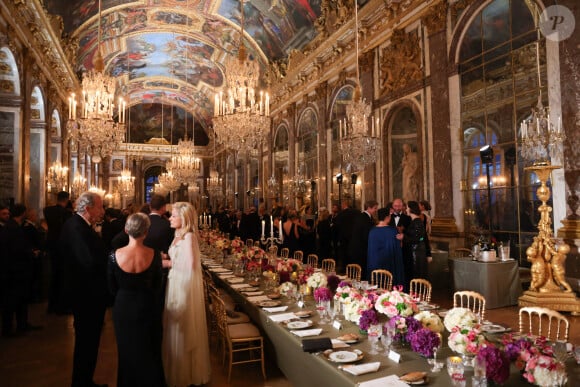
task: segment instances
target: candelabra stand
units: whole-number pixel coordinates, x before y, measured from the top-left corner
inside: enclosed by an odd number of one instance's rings
[[[276,244],[281,244],[283,243],[283,239],[279,237],[275,237],[273,236],[265,237],[263,234],[262,237],[260,239],[261,244],[267,247],[267,249]]]
[[[566,256],[570,249],[569,245],[561,241],[556,244],[552,232],[550,213],[553,208],[546,203],[550,197],[550,190],[546,184],[552,170],[559,169],[561,166],[554,166],[546,163],[538,163],[524,169],[536,173],[541,184],[536,193],[538,198],[543,202],[538,209],[540,213],[540,220],[538,224],[538,233],[530,247],[526,250],[527,260],[531,262],[532,280],[529,289],[519,299],[519,306],[540,306],[559,311],[568,311],[575,315],[580,315],[580,301],[575,295],[565,277],[565,264]]]

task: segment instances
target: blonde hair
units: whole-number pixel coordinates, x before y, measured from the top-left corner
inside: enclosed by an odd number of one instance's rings
[[[172,211],[175,210],[180,217],[182,222],[182,229],[183,233],[194,232],[197,227],[197,213],[194,207],[190,203],[186,202],[175,202],[172,207]]]

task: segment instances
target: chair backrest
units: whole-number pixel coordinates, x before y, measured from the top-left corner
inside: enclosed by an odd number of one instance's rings
[[[270,246],[268,250],[270,254],[271,254],[275,256],[279,255],[278,254],[278,247],[277,245],[274,245]]]
[[[383,289],[388,291],[392,290],[392,283],[393,277],[391,272],[387,270],[383,269],[376,269],[371,272],[371,285],[376,285],[378,288]]]
[[[299,250],[298,250],[294,252],[293,258],[301,262],[303,261],[303,251]]]
[[[283,248],[282,247],[280,256],[283,258],[289,258],[289,248]]]
[[[474,312],[482,320],[484,319],[485,309],[485,297],[479,293],[472,291],[458,291],[454,293],[454,307],[460,307],[467,308]]]
[[[325,258],[327,259],[323,259],[321,265],[322,271],[327,272],[335,272],[336,263],[334,259],[330,258]]]
[[[569,332],[569,322],[566,317],[556,311],[542,307],[522,307],[519,311],[519,329],[521,333],[529,333],[534,335],[543,336],[550,340],[558,340],[567,341]],[[525,327],[525,320],[526,315],[528,322]],[[552,329],[553,322],[557,329]],[[524,330],[527,325],[528,330]],[[551,336],[555,333],[554,337]]]
[[[451,258],[459,258],[466,257],[470,256],[472,252],[470,249],[466,248],[457,248],[450,254]]]
[[[229,336],[229,332],[227,328],[227,317],[225,305],[223,301],[218,295],[219,294],[210,291],[210,295],[212,304],[212,313],[219,333],[225,338]]]
[[[318,269],[318,256],[315,254],[309,254],[307,257],[307,264],[311,267],[316,269],[317,267]]]
[[[254,241],[253,245],[255,246],[253,247],[261,247],[260,242],[261,241],[258,240]]]
[[[356,264],[347,264],[346,269],[346,275],[348,279],[360,281],[361,277],[362,270],[360,265]]]
[[[253,246],[254,242],[255,241],[251,238],[247,238],[249,239],[246,239],[246,246],[250,247]]]
[[[428,280],[419,278],[410,280],[410,292],[411,296],[421,301],[430,302],[431,299],[432,285]]]

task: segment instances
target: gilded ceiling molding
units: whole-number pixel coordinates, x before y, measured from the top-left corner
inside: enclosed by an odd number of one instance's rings
[[[448,5],[446,1],[442,0],[438,4],[432,5],[422,18],[422,22],[427,28],[429,35],[439,32],[445,29],[446,25]]]
[[[463,11],[475,1],[476,0],[457,0],[451,4],[449,4],[449,8],[451,27],[454,28]]]
[[[39,70],[55,88],[60,99],[64,101],[68,98],[70,90],[79,88],[79,83],[73,70],[60,44],[60,35],[62,31],[62,19],[48,14],[42,0],[12,0],[4,3],[7,14],[6,21],[14,31],[14,36],[8,35],[9,40],[19,41],[29,48],[28,53],[34,61],[39,66]],[[16,54],[17,47],[10,45],[11,50]]]
[[[393,31],[391,38],[391,44],[384,48],[380,60],[379,79],[380,77],[380,97],[384,96],[404,88],[412,82],[421,79],[423,75],[421,67],[421,54],[420,39],[416,31],[412,31],[408,33],[401,29]]]
[[[368,72],[372,71],[374,62],[374,50],[370,50],[359,55],[359,64],[362,71],[363,72]]]

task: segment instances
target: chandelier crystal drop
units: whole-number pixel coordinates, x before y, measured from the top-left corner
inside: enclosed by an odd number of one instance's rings
[[[238,57],[229,56],[225,62],[226,89],[215,94],[213,127],[219,142],[227,148],[238,151],[250,150],[260,146],[270,130],[269,107],[270,99],[269,94],[262,91],[256,92],[259,82],[260,68],[257,60],[251,60],[247,57],[243,41],[244,29],[244,21],[243,2],[241,2],[241,28]]]
[[[55,161],[49,168],[47,178],[47,188],[48,192],[52,192],[67,191],[68,179],[68,172],[69,168],[62,165],[60,161]]]

